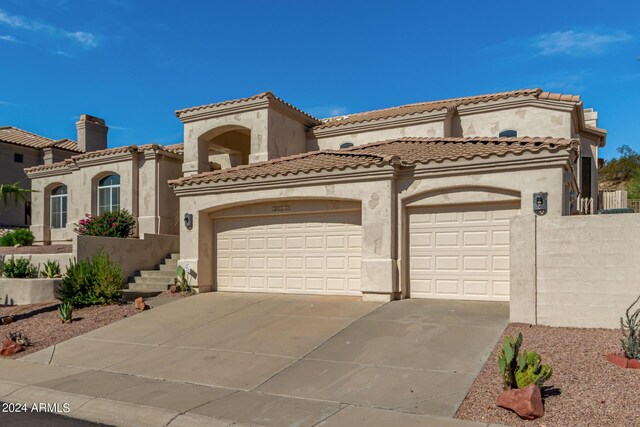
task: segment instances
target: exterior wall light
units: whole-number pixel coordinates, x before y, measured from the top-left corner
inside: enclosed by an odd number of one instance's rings
[[[185,227],[189,230],[191,230],[193,227],[193,215],[189,213],[185,213],[184,216],[184,221]]]
[[[547,206],[548,192],[538,192],[533,194],[533,210],[536,214],[543,215],[547,214]]]

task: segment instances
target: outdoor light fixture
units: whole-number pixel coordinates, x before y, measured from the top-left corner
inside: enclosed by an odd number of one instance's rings
[[[185,227],[189,230],[191,230],[193,226],[193,215],[189,213],[185,213],[184,216],[184,221]]]
[[[533,211],[539,215],[543,215],[547,213],[547,202],[548,192],[538,192],[533,194]]]

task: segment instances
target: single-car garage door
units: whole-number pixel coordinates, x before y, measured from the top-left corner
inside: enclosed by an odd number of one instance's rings
[[[467,299],[480,300],[505,301],[509,299],[509,218],[518,214],[518,206],[513,204],[462,207],[412,208],[409,214],[409,293],[411,297],[418,298]]]
[[[221,291],[356,295],[360,295],[361,223],[359,212],[266,216],[245,218],[215,219],[216,249],[217,289]]]

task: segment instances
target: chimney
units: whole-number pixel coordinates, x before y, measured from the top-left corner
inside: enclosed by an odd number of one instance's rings
[[[598,125],[598,112],[596,111],[592,108],[587,108],[589,109],[584,109],[584,111],[585,123],[590,126],[597,127]]]
[[[105,124],[105,120],[86,114],[82,114],[78,122],[76,122],[77,134],[77,140],[78,146],[86,152],[102,150],[107,148],[107,138],[108,128]]]

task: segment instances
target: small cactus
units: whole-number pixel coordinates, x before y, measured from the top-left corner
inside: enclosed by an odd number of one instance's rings
[[[64,302],[58,306],[58,313],[60,318],[63,323],[71,323],[72,321],[73,305],[69,302]]]
[[[7,338],[22,346],[29,346],[31,345],[30,341],[26,335],[25,335],[21,332],[10,332],[7,334]]]
[[[530,384],[535,384],[540,387],[552,376],[552,368],[548,365],[541,365],[541,357],[536,351],[528,351],[520,355],[519,351],[523,341],[522,333],[519,333],[516,339],[511,336],[506,336],[503,341],[503,344],[498,357],[498,365],[502,376],[504,389],[523,388]]]

